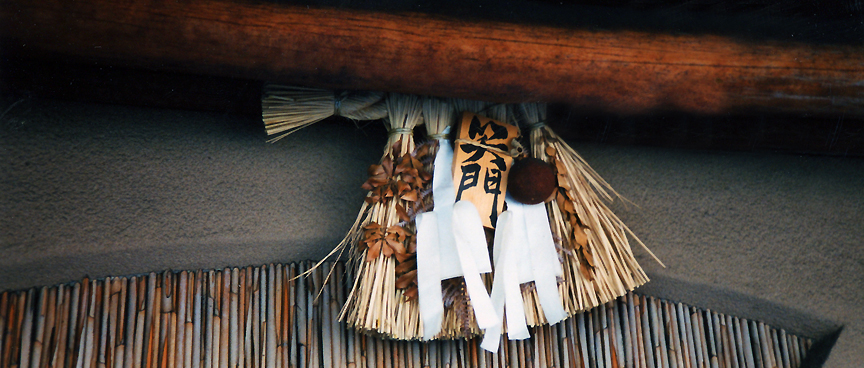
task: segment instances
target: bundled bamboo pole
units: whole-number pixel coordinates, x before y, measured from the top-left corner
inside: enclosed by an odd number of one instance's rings
[[[188,272],[180,272],[171,272],[174,274],[169,278],[170,286],[170,299],[171,311],[165,315],[169,324],[167,329],[165,350],[163,361],[163,365],[169,368],[178,368],[182,366],[186,348],[185,343],[185,324],[187,304],[188,282]]]
[[[318,336],[320,329],[320,317],[317,300],[318,291],[320,291],[320,273],[314,273],[310,277],[305,280],[309,283],[308,289],[316,293],[314,297],[307,298],[307,321],[306,326],[308,342],[307,349],[307,355],[310,366],[320,366],[319,341]],[[263,282],[263,273],[262,280]]]
[[[123,338],[125,346],[123,353],[123,368],[129,368],[133,366],[133,362],[141,362],[135,360],[137,343],[136,335],[136,331],[138,327],[139,305],[139,298],[138,294],[139,286],[139,281],[136,276],[132,276],[128,282],[128,290],[124,302],[128,305],[124,306],[126,311],[125,333]]]
[[[220,297],[220,307],[218,311],[219,315],[219,343],[218,368],[226,368],[230,366],[230,357],[231,347],[230,349],[231,320],[230,316],[231,312],[231,300],[232,274],[230,268],[224,268],[220,274],[221,278]],[[218,365],[214,364],[214,367]]]
[[[7,317],[9,316],[11,307],[10,298],[10,293],[3,293],[0,297],[0,349],[4,349],[4,342],[7,341],[6,333],[7,325]],[[2,354],[0,354],[0,364],[4,364],[5,362]]]
[[[0,336],[2,336],[2,344],[0,344],[0,349],[2,349],[2,354],[0,354],[0,363],[4,366],[11,366],[12,350],[13,342],[18,342],[13,334],[17,331],[16,324],[16,316],[18,309],[17,307],[18,293],[7,292],[3,294],[3,298],[6,302],[6,306],[4,309],[5,316],[3,321],[4,329],[0,330]]]
[[[31,289],[27,293],[26,302],[24,312],[24,317],[22,326],[20,356],[19,362],[21,367],[29,367],[31,357],[32,341],[32,333],[35,314],[34,307],[37,301],[36,291]]]
[[[263,362],[261,356],[267,341],[262,339],[262,324],[265,322],[261,319],[266,319],[266,314],[262,315],[262,294],[267,288],[265,276],[262,280],[262,272],[266,272],[263,265],[259,267],[247,267],[245,271],[246,281],[246,288],[244,300],[244,310],[245,310],[243,346],[243,360],[247,366],[259,368]]]
[[[241,276],[239,282],[240,294],[239,298],[240,302],[238,314],[240,319],[239,324],[239,328],[243,336],[238,342],[242,346],[238,360],[238,364],[243,366],[252,365],[248,363],[253,355],[251,339],[251,328],[252,322],[250,310],[250,299],[252,292],[252,276],[253,268],[251,266],[244,268],[241,272]]]
[[[284,300],[283,287],[284,267],[281,265],[271,265],[271,271],[275,271],[274,278],[274,289],[272,290],[274,302],[273,306],[274,310],[273,312],[274,316],[273,322],[274,328],[273,332],[274,334],[275,351],[273,364],[277,366],[282,366],[284,352],[283,337],[282,333],[284,326],[282,306],[286,304]]]
[[[65,367],[66,346],[68,335],[68,330],[70,319],[70,310],[73,303],[69,301],[72,294],[72,288],[67,285],[60,285],[58,290],[55,323],[58,327],[55,333],[56,341],[53,353],[51,359],[50,367]],[[0,327],[0,336],[3,335],[3,329]],[[0,350],[3,345],[0,341]]]
[[[42,354],[40,361],[44,365],[50,365],[54,357],[55,351],[52,347],[57,347],[59,338],[57,332],[62,328],[58,325],[63,317],[58,318],[58,314],[63,306],[62,302],[65,285],[49,288],[49,296],[45,328],[43,333],[44,345],[42,348]],[[37,363],[33,366],[39,366]]]
[[[275,295],[275,288],[276,276],[273,263],[266,267],[267,288],[266,289],[266,304],[262,303],[262,306],[266,308],[266,317],[262,331],[266,336],[263,340],[267,342],[262,355],[265,360],[262,366],[270,368],[275,367],[276,359],[276,331],[275,304],[276,300]],[[262,267],[262,278],[264,275],[265,269]]]
[[[116,301],[116,316],[114,319],[114,331],[115,337],[113,340],[112,355],[113,359],[109,366],[115,368],[122,368],[124,364],[126,349],[132,349],[128,345],[126,338],[126,329],[129,328],[127,323],[127,312],[126,307],[131,304],[127,300],[129,289],[129,280],[125,277],[121,277],[117,279],[119,289],[119,293],[112,296]],[[112,301],[112,309],[114,308]]]
[[[6,356],[4,360],[10,367],[17,364],[20,364],[20,351],[22,329],[26,305],[27,292],[17,293],[17,302],[14,313],[9,313],[13,320],[10,324],[13,328],[7,340]]]
[[[184,338],[184,345],[186,348],[184,352],[183,367],[192,367],[196,350],[195,344],[197,334],[195,324],[200,316],[196,311],[200,305],[200,294],[197,289],[199,280],[200,272],[196,273],[190,272],[188,276],[191,280],[188,284],[187,291],[187,300],[186,298],[187,307],[185,312],[186,316],[185,320],[183,321],[185,333]]]
[[[36,325],[34,338],[35,340],[31,348],[30,358],[32,366],[39,366],[42,355],[42,350],[45,343],[45,339],[44,335],[50,291],[48,287],[42,287],[38,295],[39,305],[36,315]]]
[[[94,360],[93,364],[99,368],[104,368],[107,362],[110,358],[107,348],[109,342],[110,302],[110,297],[113,292],[113,278],[108,278],[100,282],[101,287],[97,289],[99,293],[100,304],[98,306],[100,309],[96,311],[96,326],[93,330],[98,331],[97,340],[98,338],[98,354],[94,354],[93,358]]]
[[[216,298],[214,294],[216,289],[215,284],[215,274],[212,270],[208,272],[206,294],[206,304],[204,337],[203,356],[203,364],[205,368],[209,368],[212,367],[213,359],[214,329],[215,325],[214,321],[216,306]]]
[[[109,279],[106,286],[107,292],[103,298],[108,302],[104,304],[107,313],[103,313],[103,330],[106,331],[107,340],[99,363],[100,367],[113,367],[116,358],[118,319],[120,316],[120,304],[119,300],[122,293],[122,285],[123,279],[119,277],[114,277]]]

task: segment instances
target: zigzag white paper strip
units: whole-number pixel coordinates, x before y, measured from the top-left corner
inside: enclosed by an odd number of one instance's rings
[[[434,162],[433,188],[434,211],[417,215],[417,259],[422,261],[418,262],[418,293],[420,313],[423,324],[423,336],[426,340],[434,338],[440,331],[444,312],[440,280],[461,276],[465,277],[466,287],[477,317],[478,326],[486,329],[497,318],[479,274],[492,272],[483,228],[476,208],[469,202],[459,205],[461,213],[460,218],[454,214],[455,191],[452,179],[452,147],[447,139],[438,139],[439,149]],[[445,134],[449,132],[449,127],[444,130]]]
[[[556,277],[563,275],[563,270],[558,259],[544,204],[527,205],[516,202],[508,197],[508,209],[499,218],[493,250],[495,257],[495,274],[492,293],[493,306],[500,316],[503,310],[507,317],[508,339],[514,340],[527,338],[527,329],[519,284],[534,281],[539,301],[547,321],[551,324],[557,323],[568,317],[562,306]],[[499,321],[497,325],[487,329],[481,347],[492,352],[497,351],[503,322]],[[518,297],[510,297],[516,293]],[[522,315],[512,316],[518,313]]]

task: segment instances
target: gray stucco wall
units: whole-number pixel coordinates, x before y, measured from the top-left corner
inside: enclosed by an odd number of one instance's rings
[[[168,269],[214,268],[321,258],[336,244],[353,220],[362,201],[366,167],[379,159],[385,141],[381,127],[356,128],[347,123],[325,123],[303,130],[277,144],[267,144],[258,120],[226,115],[24,99],[0,119],[0,291],[109,275],[121,275]],[[855,366],[864,358],[864,159],[764,153],[732,153],[589,145],[574,145],[599,173],[637,206],[614,204],[617,212],[669,267],[662,269],[640,249],[633,250],[653,280],[641,292],[766,322],[817,339],[841,326],[845,327],[827,364],[832,367]],[[14,101],[5,99],[0,106],[0,114]]]

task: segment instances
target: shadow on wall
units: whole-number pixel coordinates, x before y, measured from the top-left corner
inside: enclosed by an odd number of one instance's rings
[[[251,242],[218,242],[175,244],[169,247],[158,244],[103,251],[84,252],[41,257],[30,260],[0,261],[0,290],[18,290],[33,287],[79,281],[83,278],[98,279],[117,276],[134,276],[153,272],[160,273],[166,270],[178,271],[183,270],[204,270],[230,268],[241,268],[252,265],[256,266],[277,263],[284,263],[310,259],[309,249],[318,248],[325,240],[308,239],[291,241],[279,240]],[[334,256],[329,261],[340,259]],[[341,260],[347,260],[347,256],[343,256]]]
[[[828,358],[833,347],[837,341],[843,330],[842,326],[828,335],[817,340],[808,352],[808,354],[802,363],[801,368],[813,368],[822,367]]]
[[[810,313],[798,310],[749,295],[723,289],[709,285],[690,282],[659,274],[649,274],[651,281],[636,290],[637,293],[691,305],[734,316],[763,322],[773,327],[784,329],[790,333],[811,338],[816,341],[801,367],[822,367],[843,329],[843,325],[836,321],[829,320]]]

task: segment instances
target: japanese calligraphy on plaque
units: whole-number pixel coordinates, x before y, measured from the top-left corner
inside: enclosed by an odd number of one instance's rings
[[[456,201],[469,200],[475,205],[479,212],[485,227],[494,228],[498,215],[503,209],[507,183],[507,173],[513,162],[513,158],[510,154],[514,139],[520,135],[518,127],[497,121],[469,112],[464,112],[458,131],[453,164]]]

